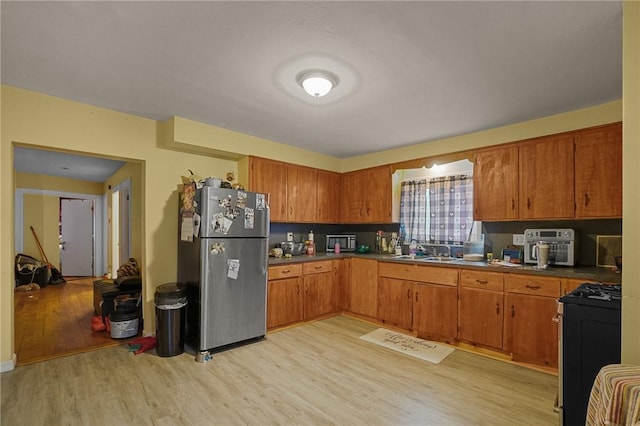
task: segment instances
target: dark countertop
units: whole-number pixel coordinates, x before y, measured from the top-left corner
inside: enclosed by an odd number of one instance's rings
[[[558,266],[549,268],[545,270],[540,270],[531,265],[517,266],[513,267],[490,264],[483,262],[473,262],[461,260],[445,262],[417,260],[412,260],[408,258],[397,258],[393,255],[372,253],[362,254],[349,252],[337,254],[320,252],[312,256],[305,255],[288,258],[269,258],[269,266],[281,265],[355,257],[395,263],[410,263],[441,267],[473,269],[496,272],[525,274],[583,280],[588,281],[596,281],[608,283],[621,283],[621,274],[617,273],[606,267],[584,266],[568,267]]]

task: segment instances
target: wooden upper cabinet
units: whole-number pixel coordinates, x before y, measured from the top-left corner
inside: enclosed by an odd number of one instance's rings
[[[341,211],[341,223],[363,223],[365,216],[364,206],[365,200],[365,175],[360,171],[356,171],[343,174],[341,178],[340,207]]]
[[[381,166],[367,169],[346,173],[342,175],[340,204],[341,208],[341,223],[391,223],[391,166]]]
[[[285,163],[254,157],[249,157],[249,164],[250,174],[249,179],[250,183],[249,187],[251,191],[270,194],[268,195],[270,210],[270,220],[274,222],[283,222],[287,220],[287,168]]]
[[[286,171],[287,221],[292,222],[315,222],[316,216],[316,169],[292,165],[286,165]]]
[[[518,218],[518,146],[513,146],[493,148],[476,152],[474,170],[474,220],[501,220]]]
[[[339,173],[317,170],[316,215],[316,221],[319,223],[325,223],[336,224],[340,222],[340,187],[341,179]]]
[[[622,123],[613,124],[585,130],[578,133],[575,145],[575,216],[579,218],[622,217]]]
[[[519,144],[519,218],[526,219],[572,218],[574,214],[574,138],[572,134],[560,134],[539,138]]]
[[[364,170],[365,176],[366,193],[365,206],[366,222],[379,223],[386,223],[391,222],[391,205],[392,193],[391,170],[391,166],[381,166]]]

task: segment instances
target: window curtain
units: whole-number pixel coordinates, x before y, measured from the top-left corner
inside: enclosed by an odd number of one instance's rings
[[[467,240],[473,224],[473,179],[471,175],[456,175],[430,179],[428,184],[430,217],[429,238],[430,243],[445,244],[461,244]]]
[[[428,202],[428,185],[426,179],[411,181],[405,181],[401,183],[400,223],[401,224],[400,237],[405,241],[415,240],[418,242],[427,242]]]

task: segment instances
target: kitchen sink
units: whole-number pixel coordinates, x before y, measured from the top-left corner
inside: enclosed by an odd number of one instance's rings
[[[419,258],[415,260],[417,260],[427,262],[452,262],[458,260],[458,259],[454,257],[444,256],[428,256],[430,257]]]

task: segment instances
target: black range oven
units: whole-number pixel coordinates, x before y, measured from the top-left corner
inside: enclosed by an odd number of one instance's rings
[[[558,300],[558,317],[560,321],[559,346],[559,393],[558,404],[560,416],[560,424],[565,426],[584,425],[591,388],[600,369],[605,365],[620,363],[621,353],[621,286],[596,283],[585,283]]]

